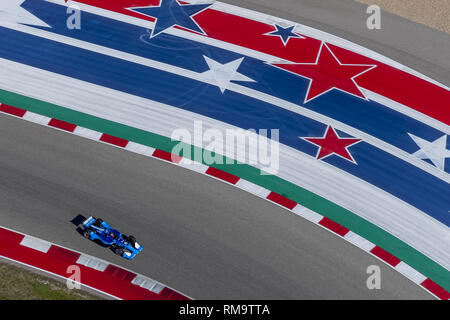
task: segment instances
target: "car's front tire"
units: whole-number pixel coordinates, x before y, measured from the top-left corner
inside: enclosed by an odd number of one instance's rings
[[[132,245],[131,246],[135,247],[134,246],[136,242],[136,238],[134,236],[130,235],[128,238],[128,242]]]
[[[114,249],[114,251],[117,255],[122,256],[124,252],[123,248],[120,248],[118,247]]]

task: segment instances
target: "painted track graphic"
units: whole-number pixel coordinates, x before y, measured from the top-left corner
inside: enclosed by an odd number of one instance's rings
[[[299,63],[280,63],[264,66],[257,61],[261,56],[254,57],[255,48],[243,48],[250,53],[238,66],[241,77],[238,85],[230,82],[220,86],[216,77],[209,78],[212,69],[204,71],[191,61],[214,62],[223,65],[237,57],[228,45],[222,45],[220,32],[208,30],[211,41],[198,40],[198,35],[190,36],[183,33],[184,42],[179,44],[171,38],[173,51],[201,42],[198,59],[194,48],[190,57],[169,61],[170,57],[147,56],[158,50],[146,52],[128,42],[126,49],[115,42],[106,43],[106,37],[92,38],[109,31],[108,40],[133,27],[124,24],[138,25],[142,22],[120,16],[121,23],[111,23],[111,14],[90,8],[92,16],[88,21],[103,20],[104,29],[82,32],[75,36],[66,34],[62,28],[52,25],[52,30],[19,25],[7,25],[2,30],[11,48],[34,43],[38,37],[42,45],[58,49],[41,57],[18,53],[5,47],[2,50],[2,61],[7,81],[2,81],[3,94],[1,102],[47,116],[92,129],[138,143],[126,129],[120,134],[115,134],[124,125],[148,132],[150,109],[144,110],[140,106],[141,121],[126,115],[131,109],[120,111],[120,100],[114,114],[97,107],[102,98],[110,108],[115,102],[107,99],[106,91],[138,111],[137,99],[145,99],[156,107],[175,107],[180,115],[173,125],[183,124],[182,116],[190,120],[200,117],[215,124],[239,127],[280,127],[283,156],[293,164],[280,168],[279,177],[331,200],[353,212],[352,218],[332,217],[333,213],[319,210],[327,219],[332,218],[345,228],[360,234],[368,231],[356,222],[361,217],[376,223],[379,232],[395,234],[394,241],[403,240],[404,244],[395,254],[425,275],[445,287],[448,280],[448,258],[445,248],[448,217],[442,210],[448,203],[445,195],[448,184],[445,162],[437,162],[432,159],[411,156],[421,141],[425,144],[445,136],[447,131],[445,116],[438,104],[434,110],[427,108],[428,116],[417,112],[425,110],[420,101],[408,109],[404,104],[411,98],[370,87],[370,79],[362,86],[352,78],[380,69],[384,72],[396,72],[377,62],[376,68],[368,63],[350,64],[345,54],[351,54],[335,45],[323,43],[315,47],[317,62]],[[390,206],[383,207],[383,215],[376,214],[375,206],[356,209],[355,201],[326,191],[323,184],[299,183],[294,168],[299,160],[318,168],[318,172],[332,168],[344,174],[337,178],[341,186],[347,181],[353,181],[357,187],[364,187]],[[314,137],[326,137],[325,132],[331,125],[338,138],[353,137],[363,140],[348,150],[349,158],[340,158],[334,155],[320,159],[320,147],[308,142]],[[303,81],[306,72],[319,68],[323,60],[344,68],[357,67],[359,71],[337,86],[325,79]],[[326,96],[338,94],[333,97],[337,107],[366,105],[368,112],[381,119],[389,118],[391,122],[401,121],[402,127],[379,127],[368,122],[358,125],[350,121],[351,115],[360,120],[365,116],[352,108],[338,114],[327,107]],[[68,69],[72,61],[67,46],[75,57],[96,61],[101,56],[107,67],[98,67],[96,74],[90,73],[87,65],[79,67],[76,75]],[[424,90],[430,90],[438,94],[436,102],[449,91],[442,86],[425,84],[425,80],[412,73],[403,72],[402,77]],[[189,109],[180,102],[188,96],[188,91],[177,96],[173,91],[191,87],[192,79],[196,85],[207,86],[202,95],[189,98]],[[41,16],[40,5],[45,6],[48,14],[62,6],[49,1],[33,7],[37,2],[22,6],[51,25],[47,15]],[[303,100],[293,96],[296,91],[282,89],[272,78],[304,85],[307,90]],[[314,206],[308,197],[299,197],[298,190],[289,192],[278,186],[277,192],[312,210]],[[88,98],[75,100],[70,87],[100,93],[94,106]],[[44,106],[47,98],[39,90],[44,82],[52,96],[52,101],[73,111],[70,116],[60,107],[48,109]],[[103,130],[87,118],[93,115],[115,123]],[[392,252],[389,241],[371,232],[372,242]],[[297,73],[301,67],[304,76],[282,79],[291,73],[283,69],[294,66]],[[413,229],[420,223],[426,223],[428,227],[422,238]],[[154,125],[153,132],[167,137],[171,127],[162,128]],[[162,34],[151,36],[150,41],[162,41],[164,49],[169,47]],[[395,207],[403,206],[397,221],[388,212]],[[118,77],[107,77],[110,65],[121,72]],[[38,98],[30,103],[10,91]],[[432,234],[445,242],[431,244],[426,241]],[[415,197],[419,191],[434,202],[428,203]],[[261,109],[250,118],[246,114],[257,105]],[[159,88],[155,95],[144,90],[152,85]],[[69,89],[62,94],[56,94],[63,82]],[[179,37],[178,30],[168,29],[169,37]],[[159,83],[149,82],[143,87],[141,79],[157,79]],[[409,218],[414,217],[408,226],[398,227]],[[34,121],[44,123],[47,118],[38,116]],[[213,117],[220,122],[208,120],[213,114],[207,110],[216,110]],[[397,175],[388,174],[387,168],[394,169]],[[26,84],[26,77],[33,79],[33,84]],[[293,117],[294,122],[286,122],[287,117]],[[264,113],[272,115],[269,119],[264,119]],[[380,94],[387,95],[388,99],[380,99]],[[137,78],[131,75],[132,70],[136,70]],[[167,145],[160,149],[171,152]],[[216,168],[228,172],[230,168]],[[239,110],[237,102],[245,108]],[[165,121],[160,113],[159,121]],[[380,165],[381,158],[386,168]],[[163,95],[172,97],[168,101]],[[218,101],[224,105],[219,109]],[[101,80],[108,78],[108,84]],[[322,109],[320,101],[326,104]],[[267,57],[271,52],[263,52]],[[128,80],[119,82],[119,78]]]

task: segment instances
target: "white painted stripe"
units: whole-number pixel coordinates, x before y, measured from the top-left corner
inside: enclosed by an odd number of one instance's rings
[[[149,278],[143,276],[137,275],[132,281],[131,283],[146,289],[150,290],[156,283],[156,282]]]
[[[265,199],[271,192],[271,191],[265,188],[248,181],[243,179],[239,179],[239,181],[234,185],[241,189],[246,191],[257,196]]]
[[[195,171],[199,173],[205,173],[208,169],[210,167],[201,163],[196,162],[186,158],[182,158],[178,165],[193,171]]]
[[[102,133],[89,129],[83,127],[77,126],[73,132],[76,135],[93,140],[99,140],[102,135]]]
[[[426,277],[422,274],[404,262],[402,260],[396,267],[395,265],[395,269],[409,279],[415,283],[420,285],[427,277]]]
[[[38,251],[45,253],[47,253],[50,248],[52,244],[50,242],[37,238],[27,235],[26,235],[20,243],[20,245],[37,250]]]
[[[49,121],[50,123],[51,118],[41,115],[29,111],[27,112],[26,112],[22,118],[29,121],[39,124],[44,125],[48,125]]]
[[[152,155],[155,150],[155,148],[154,148],[140,144],[131,141],[130,140],[125,148],[126,149],[132,152],[147,156],[152,156]]]
[[[165,286],[159,283],[156,283],[154,287],[151,288],[151,292],[152,291],[155,293],[159,294],[165,287]]]
[[[77,259],[76,263],[102,272],[106,269],[109,264],[109,263],[105,261],[88,255],[83,254],[82,253],[78,259]]]
[[[375,244],[366,239],[351,231],[349,231],[344,237],[345,239],[363,250],[368,252],[374,248]]]
[[[323,217],[323,216],[299,204],[297,204],[292,211],[297,215],[302,217],[316,224],[318,224],[321,219],[322,221]]]
[[[141,275],[138,275],[133,279],[132,283],[146,289],[158,294],[164,289],[164,286],[156,281],[149,278]]]
[[[346,124],[301,106],[267,94],[231,82],[227,89],[255,99],[260,100],[301,115],[332,126],[336,129],[343,131],[355,137],[362,139],[366,142],[384,151],[393,155],[410,164],[415,166],[436,177],[450,183],[450,175],[429,163],[417,158],[397,147]],[[59,35],[46,31],[23,25],[14,25],[4,24],[5,27],[37,36],[49,39],[113,57],[182,76],[217,87],[217,82],[205,78],[199,73],[188,70],[134,55],[64,36]],[[1,63],[5,64],[10,60],[0,59]],[[7,80],[10,75],[5,75]]]

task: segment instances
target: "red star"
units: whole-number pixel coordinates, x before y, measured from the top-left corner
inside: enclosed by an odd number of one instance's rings
[[[306,140],[320,147],[315,158],[319,160],[332,154],[335,154],[356,164],[356,162],[352,156],[349,152],[347,148],[361,141],[361,139],[351,138],[342,138],[338,136],[334,129],[330,126],[328,126],[325,135],[322,137],[313,137],[315,138],[307,137],[303,137],[302,139]]]
[[[358,76],[377,66],[375,65],[353,64],[342,64],[327,45],[328,44],[322,43],[315,63],[272,64],[273,65],[301,76],[310,79],[308,90],[305,99],[305,103],[333,89],[337,89],[351,94],[361,98],[366,99],[365,95],[361,92],[354,79]]]

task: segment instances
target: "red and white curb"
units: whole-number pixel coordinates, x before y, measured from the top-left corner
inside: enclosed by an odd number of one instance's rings
[[[44,272],[60,278],[70,279],[73,272],[73,266],[77,266],[80,270],[78,283],[116,299],[131,300],[189,300],[191,299],[162,284],[145,276],[138,274],[95,257],[78,252],[7,228],[0,227],[0,257]]]
[[[165,151],[143,145],[117,137],[85,128],[66,122],[56,119],[49,118],[32,112],[7,105],[1,103],[0,108],[0,112],[24,119],[29,121],[48,126],[80,136],[111,145],[136,153],[166,161],[214,178],[235,186],[250,193],[267,200],[297,215],[302,217],[319,226],[330,231],[377,258],[396,270],[409,279],[426,290],[439,299],[446,300],[450,299],[450,293],[440,286],[407,264],[385,250],[339,224],[281,195],[234,175],[212,167],[197,163],[189,159],[183,158]]]

